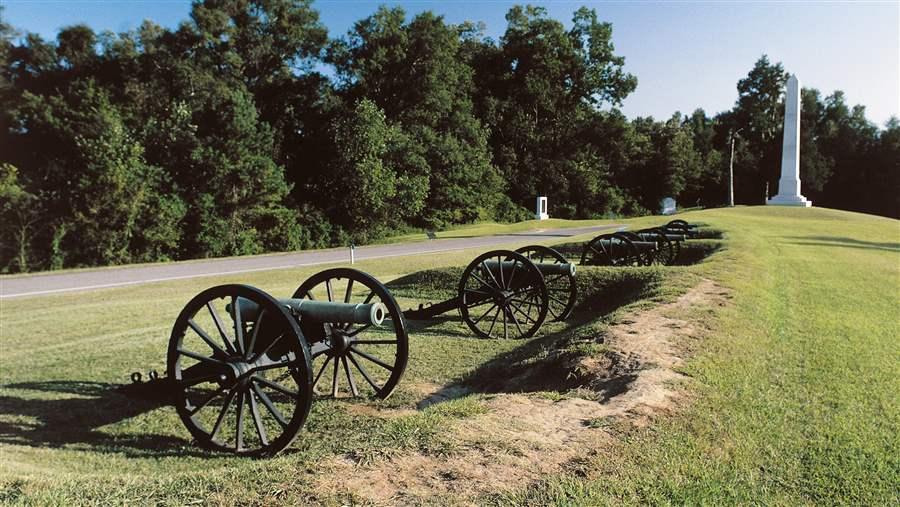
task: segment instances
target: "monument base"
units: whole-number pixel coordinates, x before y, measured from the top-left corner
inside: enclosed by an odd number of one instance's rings
[[[806,207],[811,207],[813,203],[801,195],[777,195],[766,201],[767,205],[787,206]]]

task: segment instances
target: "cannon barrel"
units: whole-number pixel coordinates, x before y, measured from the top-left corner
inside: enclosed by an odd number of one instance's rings
[[[380,326],[387,314],[387,307],[382,303],[359,304],[325,301],[321,301],[297,298],[282,298],[277,301],[287,308],[293,315],[319,322],[342,322]],[[259,312],[258,306],[252,301],[238,297],[241,317],[245,321],[255,321]],[[232,312],[231,303],[226,306],[227,311]]]
[[[670,241],[686,241],[686,234],[678,234],[667,232],[659,231],[658,233],[663,235]],[[656,232],[648,231],[639,231],[635,234],[637,234],[643,238],[648,239],[652,239]]]
[[[574,275],[576,271],[576,265],[572,263],[533,263],[543,275]],[[499,261],[491,259],[483,262],[492,273],[498,270]],[[502,266],[504,270],[511,270],[515,268],[517,261],[503,261]]]
[[[658,247],[657,243],[653,241],[630,241],[637,249],[641,251],[652,250],[656,250]],[[611,247],[611,243],[609,239],[605,239],[598,241],[606,247]]]

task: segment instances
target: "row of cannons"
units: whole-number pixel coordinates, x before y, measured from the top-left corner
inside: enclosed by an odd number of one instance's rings
[[[575,265],[558,252],[544,246],[526,246],[515,251],[495,250],[479,255],[463,270],[454,298],[403,312],[385,285],[366,273],[348,268],[329,269],[315,274],[300,285],[289,298],[278,299],[252,286],[234,284],[211,287],[192,298],[177,317],[169,342],[165,378],[152,373],[150,382],[142,382],[139,374],[132,375],[133,387],[165,394],[196,442],[204,448],[252,456],[271,456],[290,445],[304,424],[315,396],[364,396],[385,399],[395,390],[407,365],[409,346],[407,320],[426,320],[455,310],[473,333],[485,338],[527,338],[533,336],[548,318],[560,322],[570,315],[576,303]],[[671,261],[669,246],[693,235],[694,229],[686,224],[629,234],[602,235],[586,243],[581,262],[588,264],[626,265]]]

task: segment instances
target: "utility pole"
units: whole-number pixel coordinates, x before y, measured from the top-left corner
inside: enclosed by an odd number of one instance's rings
[[[740,131],[743,130],[743,127],[736,131],[731,134],[731,151],[729,168],[728,191],[728,203],[729,207],[734,207],[734,197],[733,174],[733,164],[734,154],[735,138]]]

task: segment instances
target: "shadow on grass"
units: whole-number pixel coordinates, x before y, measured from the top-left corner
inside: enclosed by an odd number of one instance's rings
[[[800,237],[791,237],[790,239],[801,240],[791,244],[814,246],[823,246],[882,250],[894,252],[900,252],[900,243],[894,242],[873,242],[843,237],[817,236],[804,236]]]
[[[672,265],[677,266],[684,266],[698,264],[723,247],[722,242],[715,239],[705,238],[703,239],[692,239],[684,241],[680,243],[680,251],[675,261]],[[559,252],[571,262],[576,263],[580,263],[582,252],[586,243],[566,243],[558,245],[551,246]]]
[[[629,364],[628,359],[609,352],[602,347],[606,335],[596,325],[598,320],[608,316],[623,306],[651,296],[662,281],[662,272],[651,268],[586,268],[578,274],[579,301],[565,328],[555,333],[536,337],[526,341],[520,346],[489,361],[468,374],[447,385],[418,404],[420,408],[473,393],[497,393],[564,392],[587,385],[596,392],[599,401],[604,402],[627,391],[637,377],[634,364]],[[605,375],[585,377],[572,370],[577,361],[586,355],[599,356],[605,371]]]
[[[46,381],[10,384],[2,387],[7,388],[78,396],[54,399],[21,398],[12,396],[0,396],[0,443],[46,448],[57,448],[84,445],[89,446],[95,451],[123,454],[132,457],[197,456],[209,457],[214,455],[192,447],[189,440],[165,435],[113,435],[102,432],[100,428],[138,416],[167,405],[164,400],[140,399],[122,393],[122,385],[98,382],[64,381]]]

